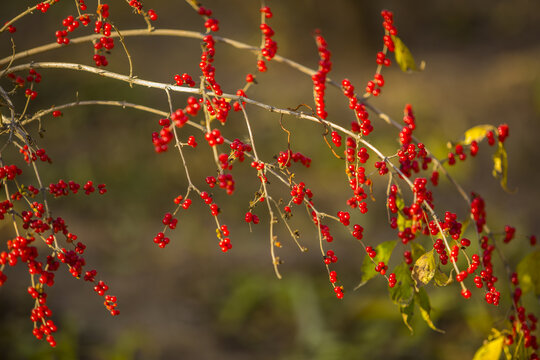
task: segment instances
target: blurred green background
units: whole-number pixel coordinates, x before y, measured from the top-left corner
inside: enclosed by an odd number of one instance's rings
[[[497,309],[485,307],[478,291],[469,302],[460,298],[458,286],[443,289],[429,288],[435,324],[447,334],[434,333],[416,316],[413,336],[403,324],[397,307],[388,299],[385,282],[378,278],[356,291],[351,291],[359,281],[363,250],[338,226],[334,226],[332,247],[341,259],[334,268],[348,291],[343,301],[336,300],[319,257],[317,236],[300,210],[293,219],[293,227],[302,229],[300,241],[312,251],[301,253],[279,225],[278,234],[285,247],[278,250],[284,280],[275,279],[268,247],[268,224],[263,206],[255,209],[262,221],[250,232],[242,217],[258,185],[248,164],[235,165],[237,191],[231,198],[219,190],[212,191],[222,210],[221,220],[229,226],[234,249],[222,255],[215,238],[214,220],[197,200],[190,211],[181,213],[178,229],[171,233],[171,244],[161,250],[152,241],[164,213],[173,209],[172,199],[186,190],[185,176],[177,153],[154,154],[150,133],[159,129],[157,117],[141,112],[95,106],[66,110],[62,118],[43,118],[44,138],[38,140],[54,161],[53,166],[40,166],[45,183],[64,179],[108,184],[106,196],[77,196],[51,201],[54,215],[65,217],[70,229],[87,245],[86,259],[119,298],[120,317],[111,317],[104,311],[101,300],[85,282],[75,280],[62,267],[47,299],[59,328],[56,350],[33,338],[28,318],[32,303],[26,291],[30,279],[22,266],[7,270],[8,281],[0,290],[0,346],[3,359],[440,359],[471,358],[493,326],[505,326],[507,299]],[[332,1],[287,1],[269,0],[274,16],[269,22],[276,33],[279,54],[314,68],[319,62],[312,32],[320,28],[332,52],[333,69],[329,76],[339,81],[347,76],[358,89],[371,78],[382,37],[380,9],[394,10],[398,32],[417,60],[428,64],[423,72],[405,75],[395,65],[385,71],[386,86],[373,104],[400,121],[405,103],[413,104],[417,121],[416,133],[440,158],[446,155],[446,142],[459,140],[466,130],[474,125],[508,123],[509,187],[517,191],[507,194],[491,176],[491,150],[482,143],[479,156],[450,170],[468,191],[477,191],[487,199],[488,220],[495,231],[501,231],[506,223],[517,227],[518,238],[503,250],[513,266],[529,248],[525,236],[540,233],[536,214],[539,196],[538,144],[540,105],[540,3],[536,1]],[[165,92],[136,87],[86,74],[51,70],[42,72],[43,80],[29,111],[74,101],[97,99],[124,100],[168,111]],[[292,148],[314,159],[310,170],[298,169],[297,179],[303,179],[315,194],[315,203],[328,214],[343,210],[348,193],[341,163],[333,157],[320,137],[321,127],[284,117],[284,125],[292,131]],[[138,77],[172,84],[175,73],[197,75],[201,44],[193,39],[141,37],[125,39]],[[283,65],[270,62],[268,72],[257,77],[260,84],[250,90],[250,98],[284,108],[313,103],[311,79]],[[258,1],[204,1],[220,21],[221,35],[254,45],[260,42]],[[44,14],[37,13],[21,20],[13,37],[19,52],[54,40],[63,18],[74,13],[73,2],[63,1]],[[229,94],[241,87],[246,73],[255,71],[255,55],[216,44],[216,79]],[[286,148],[287,140],[276,115],[248,107],[259,152],[267,160]],[[159,14],[155,27],[202,31],[201,18],[183,1],[144,1]],[[365,241],[372,245],[396,237],[385,223],[384,180],[375,182],[375,199],[367,215],[353,218],[365,227]],[[195,184],[206,190],[205,177],[216,173],[205,145],[185,150]],[[31,60],[77,62],[93,66],[91,44],[80,44],[41,54]],[[330,120],[346,126],[353,119],[339,90],[327,89],[327,108]],[[121,30],[146,26],[121,0],[110,2],[111,17]],[[441,181],[436,210],[468,211],[447,181]],[[396,130],[374,119],[373,143],[388,152],[396,148]],[[230,139],[246,137],[242,118],[235,113],[222,131]],[[118,44],[110,56],[108,70],[128,74],[126,57]],[[13,1],[0,4],[2,21],[8,20],[34,1]],[[2,58],[12,53],[8,34],[1,34]],[[2,222],[1,238],[13,237],[12,227]],[[173,94],[173,106],[182,107],[187,96]],[[195,133],[201,145],[205,139],[186,127],[181,132],[184,139]],[[272,184],[275,198],[285,197],[287,190]],[[391,263],[397,263],[404,248],[399,245]],[[78,29],[74,36],[90,33],[88,29]],[[17,155],[4,153],[4,160]],[[85,1],[93,10],[95,1]],[[37,125],[28,127],[36,135]]]

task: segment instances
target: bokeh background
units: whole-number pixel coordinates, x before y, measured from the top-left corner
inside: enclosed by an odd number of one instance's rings
[[[334,248],[340,259],[335,268],[348,291],[343,301],[336,300],[319,257],[317,236],[301,210],[293,219],[293,226],[302,230],[300,241],[312,251],[300,253],[281,227],[277,232],[285,246],[279,250],[283,280],[275,279],[268,247],[268,225],[263,206],[256,208],[262,222],[251,231],[242,218],[258,185],[247,164],[235,166],[237,190],[232,198],[217,190],[212,191],[223,212],[220,219],[229,225],[234,249],[223,255],[216,243],[213,218],[196,200],[191,210],[181,214],[178,227],[171,235],[171,244],[161,250],[152,241],[164,213],[173,209],[172,199],[186,190],[185,176],[177,153],[154,154],[150,134],[158,129],[156,116],[131,110],[96,107],[67,109],[62,118],[43,118],[44,137],[38,140],[54,160],[53,166],[40,166],[45,183],[61,179],[83,182],[89,179],[108,184],[106,196],[77,196],[51,201],[55,216],[62,216],[87,247],[86,259],[119,298],[120,317],[109,317],[91,287],[61,269],[47,299],[59,328],[56,350],[33,338],[28,318],[32,303],[26,292],[29,276],[21,266],[8,270],[9,281],[0,289],[0,359],[440,359],[471,358],[493,326],[505,326],[507,299],[497,309],[485,307],[480,291],[464,302],[457,286],[441,289],[429,287],[435,324],[447,334],[432,332],[416,313],[413,335],[403,324],[398,309],[388,298],[385,282],[378,278],[356,291],[351,291],[360,280],[363,251],[339,226],[334,226]],[[400,36],[418,61],[426,61],[425,71],[405,75],[395,65],[385,71],[386,86],[372,103],[399,121],[406,103],[413,104],[417,120],[417,135],[440,157],[446,156],[446,142],[459,140],[467,129],[475,125],[508,123],[509,188],[515,191],[507,194],[491,176],[491,149],[482,145],[477,159],[461,163],[450,171],[468,191],[477,191],[486,198],[490,227],[499,232],[507,223],[517,227],[518,238],[503,250],[512,266],[529,250],[526,236],[540,231],[537,218],[539,196],[538,145],[540,105],[540,2],[528,0],[502,1],[368,1],[268,1],[275,16],[268,21],[275,31],[279,54],[314,68],[319,60],[311,33],[320,28],[332,52],[332,79],[349,78],[358,88],[373,76],[375,55],[382,45],[380,9],[393,9]],[[167,98],[162,91],[135,87],[87,74],[52,70],[41,71],[43,79],[30,111],[76,100],[107,99],[128,101],[168,111]],[[283,124],[292,131],[292,148],[314,159],[310,170],[297,169],[297,179],[304,179],[314,193],[317,205],[331,214],[343,209],[347,195],[342,166],[330,153],[321,138],[321,127],[286,117]],[[198,74],[200,43],[194,39],[141,37],[125,39],[134,61],[135,74],[141,78],[170,83],[175,73]],[[282,108],[313,104],[310,78],[273,61],[248,96]],[[220,21],[220,35],[255,45],[260,42],[258,1],[205,1]],[[13,37],[18,51],[52,42],[63,18],[75,12],[72,1],[59,2],[45,15],[37,13],[20,21]],[[229,93],[242,86],[245,73],[255,71],[255,56],[217,43],[216,78]],[[259,152],[268,160],[287,146],[286,135],[279,129],[279,116],[248,107]],[[143,3],[158,13],[157,27],[202,31],[201,18],[183,1],[148,0]],[[354,219],[366,228],[365,240],[373,245],[396,237],[387,227],[382,192],[386,182],[377,180],[369,214]],[[33,60],[92,63],[92,45],[80,44],[37,55]],[[216,174],[208,150],[202,145],[195,151],[186,150],[193,179],[204,190],[204,177]],[[327,89],[329,119],[346,126],[353,118],[339,89]],[[111,17],[121,30],[146,26],[123,1],[111,1]],[[436,209],[466,212],[466,208],[447,181],[441,181]],[[375,120],[374,144],[390,153],[396,146],[397,130]],[[128,73],[126,57],[118,44],[109,57],[109,70]],[[233,115],[222,132],[228,137],[246,139],[241,117]],[[0,4],[3,22],[35,2],[15,1]],[[1,58],[12,53],[9,35],[0,36]],[[4,240],[13,236],[12,228],[3,222],[0,232]],[[182,107],[187,96],[173,94],[173,105]],[[284,197],[287,189],[271,186],[276,198]],[[398,263],[403,248],[398,246],[391,263]],[[535,299],[528,299],[530,308],[538,307]],[[16,156],[7,152],[1,156],[6,160]],[[88,34],[89,29],[79,29],[75,34]],[[28,129],[37,136],[37,124]],[[185,128],[185,137],[197,132]],[[86,0],[91,10],[96,2]]]

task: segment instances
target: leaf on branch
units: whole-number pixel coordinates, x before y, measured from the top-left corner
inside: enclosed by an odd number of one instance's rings
[[[413,329],[410,323],[410,319],[411,321],[413,314],[414,316],[414,301],[411,301],[410,304],[404,306],[400,306],[400,311],[402,315],[402,318],[404,323],[410,331],[412,335],[414,333]]]
[[[416,302],[419,306],[422,317],[429,327],[435,331],[442,333],[445,333],[445,331],[438,328],[434,325],[431,319],[430,315],[431,309],[430,302],[429,298],[425,289],[421,288],[415,295]]]
[[[506,151],[502,142],[498,142],[498,147],[497,151],[493,156],[493,162],[494,164],[492,174],[494,177],[500,179],[500,184],[504,190],[509,191],[507,187],[507,176],[508,164],[507,155]]]
[[[495,329],[492,329],[494,335],[490,336],[491,340],[485,341],[483,345],[478,349],[473,358],[473,360],[499,360],[504,344],[504,336],[500,332]]]
[[[380,244],[375,248],[377,254],[372,260],[367,254],[364,258],[361,269],[362,278],[361,283],[357,285],[355,289],[356,289],[364,285],[364,284],[379,273],[375,271],[374,261],[376,263],[383,262],[388,263],[393,250],[398,241],[395,240],[391,241],[387,241]]]
[[[463,145],[469,145],[474,141],[479,142],[484,139],[489,131],[493,131],[494,129],[496,132],[496,128],[492,125],[479,125],[470,129],[465,132],[465,139],[460,143]]]
[[[412,225],[412,220],[403,215],[402,209],[404,208],[405,204],[403,199],[399,196],[397,196],[396,199],[396,206],[398,210],[397,215],[397,226],[399,231],[403,231],[405,228],[413,226]]]
[[[404,262],[403,262],[395,268],[394,271],[397,281],[396,285],[392,288],[389,288],[390,296],[393,302],[401,306],[405,306],[409,304],[413,301],[414,293],[413,281],[411,277],[408,265]]]
[[[435,264],[434,250],[425,253],[417,259],[412,269],[411,275],[415,282],[415,288],[429,283],[434,276],[435,275],[436,263]]]
[[[392,39],[394,43],[395,47],[395,51],[394,53],[396,61],[399,66],[403,72],[407,72],[411,70],[417,70],[416,64],[414,59],[410,51],[407,47],[402,41],[399,37],[392,35]]]
[[[533,291],[536,296],[540,296],[540,250],[531,253],[521,260],[517,267],[517,271],[520,285],[522,290],[524,293],[528,292]]]
[[[449,275],[447,275],[441,271],[439,267],[436,268],[434,279],[435,285],[442,287],[446,286],[453,282],[453,279],[452,274],[453,270],[452,268]]]

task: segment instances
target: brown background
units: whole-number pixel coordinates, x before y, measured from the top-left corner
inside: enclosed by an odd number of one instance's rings
[[[493,326],[505,326],[506,297],[498,310],[484,305],[480,291],[464,302],[456,285],[443,289],[429,288],[435,324],[448,332],[444,335],[429,330],[416,313],[415,334],[410,335],[386,293],[384,281],[377,279],[353,293],[352,289],[359,281],[363,250],[337,225],[333,247],[340,258],[336,269],[348,291],[343,302],[335,299],[318,254],[316,236],[300,210],[293,226],[307,229],[300,240],[312,250],[302,255],[281,229],[284,280],[274,278],[268,247],[267,219],[262,206],[257,209],[262,221],[251,233],[242,218],[257,185],[247,164],[235,166],[238,191],[232,198],[214,190],[224,221],[230,227],[234,249],[223,255],[215,243],[213,220],[200,203],[181,216],[169,247],[160,250],[152,241],[164,213],[173,209],[171,199],[186,189],[185,177],[176,153],[154,154],[149,134],[158,129],[157,117],[131,110],[88,107],[68,110],[61,119],[44,118],[45,137],[38,140],[54,160],[54,165],[40,167],[46,182],[65,180],[105,182],[110,190],[104,198],[79,196],[52,201],[55,216],[63,216],[88,247],[86,258],[90,268],[96,268],[118,298],[122,316],[110,318],[91,288],[60,270],[48,297],[59,330],[56,350],[33,339],[28,315],[32,304],[26,292],[28,277],[22,266],[7,271],[9,279],[0,291],[0,339],[2,358],[13,359],[177,359],[439,359],[470,358]],[[506,223],[517,226],[519,237],[503,250],[513,266],[528,249],[525,236],[538,232],[538,122],[540,111],[539,43],[540,5],[534,1],[463,1],[441,2],[415,1],[268,1],[275,15],[269,22],[274,29],[279,54],[316,68],[318,55],[311,34],[316,27],[322,31],[332,52],[333,69],[330,76],[338,81],[347,77],[359,88],[371,77],[382,36],[380,9],[393,9],[399,33],[416,58],[428,64],[422,73],[404,74],[395,65],[385,71],[386,85],[381,96],[372,103],[399,121],[405,104],[413,104],[417,120],[417,135],[440,157],[445,157],[447,141],[457,141],[470,126],[508,123],[509,187],[517,192],[506,194],[491,176],[491,149],[481,145],[479,158],[458,165],[451,171],[468,191],[479,191],[487,200],[488,219],[494,231],[501,231]],[[79,99],[122,99],[168,110],[164,92],[119,84],[90,74],[42,70],[43,80],[31,111]],[[293,148],[313,158],[312,169],[297,173],[314,190],[316,203],[330,214],[344,208],[345,184],[341,163],[334,159],[320,138],[321,128],[287,117],[284,124],[293,130]],[[154,38],[127,38],[137,77],[169,83],[175,73],[197,74],[201,47],[196,39]],[[311,79],[281,64],[271,63],[249,97],[284,108],[312,102]],[[214,1],[205,3],[220,21],[220,34],[254,45],[259,44],[259,3],[246,1]],[[54,31],[61,27],[60,21],[75,10],[68,0],[53,7],[47,15],[37,13],[18,22],[14,39],[18,51],[54,41]],[[220,44],[216,45],[216,78],[228,93],[242,86],[245,73],[255,69],[255,56]],[[286,136],[278,127],[279,117],[248,107],[260,153],[268,160],[286,147]],[[144,1],[146,8],[154,8],[160,17],[156,27],[202,31],[201,20],[186,3],[172,1]],[[366,228],[366,241],[372,245],[396,237],[387,227],[382,193],[386,181],[376,181],[376,200],[367,216],[354,218]],[[79,62],[92,66],[90,44],[70,46],[38,56],[33,60]],[[204,177],[216,173],[203,145],[187,155],[196,184],[205,189]],[[327,89],[329,120],[347,125],[353,117],[337,89]],[[145,26],[121,1],[111,3],[111,17],[121,30]],[[396,130],[374,120],[373,143],[391,154],[395,149]],[[442,181],[436,210],[467,211],[447,182]],[[127,73],[125,56],[118,44],[109,58],[111,71]],[[241,116],[234,115],[223,132],[229,137],[245,139]],[[3,22],[32,2],[5,2],[0,6]],[[9,35],[1,34],[1,58],[10,54]],[[183,106],[185,95],[173,95],[175,107]],[[3,238],[14,236],[6,223],[1,229]],[[287,191],[273,186],[277,199]],[[76,35],[88,34],[89,29],[78,29]],[[400,261],[396,252],[391,263]]]

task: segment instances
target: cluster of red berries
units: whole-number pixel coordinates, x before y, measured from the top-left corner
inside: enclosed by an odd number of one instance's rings
[[[337,214],[338,217],[340,222],[345,226],[348,226],[350,223],[350,215],[348,212],[340,211]]]
[[[66,196],[68,195],[70,190],[74,194],[76,194],[80,188],[80,185],[71,180],[67,183],[63,180],[59,180],[58,183],[54,184],[54,183],[49,184],[49,193],[55,196],[55,197]]]
[[[338,280],[336,271],[330,271],[329,274],[329,281],[333,284],[335,284]]]
[[[147,13],[150,20],[152,21],[156,21],[158,19],[158,15],[157,14],[153,9],[149,9]]]
[[[42,12],[42,13],[46,13],[52,5],[47,2],[42,2],[36,5],[36,9]]]
[[[34,69],[30,69],[29,71],[28,69],[28,76],[26,77],[26,81],[31,82],[35,82],[36,84],[41,82],[41,74],[39,73]]]
[[[433,245],[433,247],[439,256],[439,259],[442,265],[446,265],[448,261],[448,255],[446,251],[446,248],[442,239],[438,238]]]
[[[343,288],[342,286],[335,286],[334,289],[335,294],[338,299],[342,299],[344,297],[344,293]]]
[[[79,7],[81,11],[86,11],[87,9],[87,5],[86,5],[84,0],[77,0]],[[57,1],[59,0],[55,0]]]
[[[215,94],[219,96],[223,94],[221,87],[215,80],[215,68],[212,64],[214,60],[215,50],[215,41],[211,35],[207,35],[202,38],[206,49],[202,53],[200,62],[199,67],[205,78],[206,86],[207,89],[213,90]]]
[[[58,30],[55,34],[57,43],[66,45],[69,44],[69,38],[67,37],[69,32],[73,32],[79,27],[81,22],[85,26],[89,25],[90,19],[89,15],[80,15],[78,19],[70,15],[62,21],[62,25],[66,28],[63,30]]]
[[[181,86],[185,83],[187,85],[191,87],[193,87],[196,85],[192,78],[189,74],[185,73],[181,74],[183,75],[176,74],[174,77],[174,81],[175,80],[177,86]]]
[[[130,0],[129,5],[134,8],[140,12],[141,11],[143,6],[142,2],[135,0]]]
[[[390,212],[394,214],[398,212],[398,209],[396,201],[397,197],[397,193],[398,189],[396,185],[392,183],[387,199],[387,205]]]
[[[46,2],[41,2],[36,5],[36,9],[42,12],[42,13],[46,13],[50,7],[50,3]]]
[[[363,227],[358,224],[355,224],[353,227],[352,236],[358,240],[361,240],[363,237]]]
[[[505,233],[505,238],[502,240],[506,243],[508,243],[514,238],[516,229],[515,228],[508,225],[505,225],[504,229]]]
[[[397,30],[393,24],[394,22],[393,18],[393,14],[392,12],[387,10],[383,10],[382,12],[381,10],[381,15],[384,19],[383,24],[384,29],[391,35],[395,36],[396,34],[397,36]]]
[[[304,201],[304,197],[307,196],[309,200],[310,199],[311,199],[313,195],[310,189],[305,187],[305,183],[304,182],[300,182],[299,184],[293,186],[290,193],[292,200],[293,203],[299,205]]]
[[[205,138],[210,146],[212,147],[218,145],[223,144],[224,140],[224,139],[219,129],[214,129],[209,132],[205,133]]]
[[[110,50],[114,47],[114,42],[112,38],[110,38],[112,29],[112,25],[108,22],[104,22],[101,20],[97,20],[95,23],[94,32],[97,34],[103,34],[103,37],[100,38],[100,41],[95,43],[94,46],[95,52],[93,56],[93,59],[97,67],[98,66],[107,66],[108,62],[105,55],[101,53],[103,46],[107,51]],[[102,7],[109,5],[103,4]],[[107,15],[103,17],[108,17]]]
[[[530,358],[531,359],[539,360],[536,352],[538,349],[537,337],[533,333],[537,328],[537,324],[538,320],[532,312],[527,313],[525,307],[520,305],[520,299],[523,292],[519,286],[519,282],[517,274],[513,273],[511,277],[511,282],[515,287],[513,296],[514,304],[514,314],[509,316],[509,320],[512,326],[512,333],[507,336],[507,345],[511,345],[513,343],[516,336],[520,336],[519,331],[523,334],[524,340],[524,348],[532,348],[534,352],[533,352]]]
[[[213,198],[206,192],[204,191],[200,193],[201,200],[202,199],[205,203],[205,204],[209,205],[210,210],[211,214],[215,217],[219,214],[220,210],[217,204],[213,203]]]
[[[251,152],[253,147],[249,144],[244,143],[240,140],[238,139],[234,139],[230,146],[232,152],[232,156],[236,159],[238,159],[242,163],[245,159],[245,153],[247,152]]]
[[[93,186],[93,182],[89,180],[83,187],[84,191],[85,189],[85,194],[88,195],[94,192],[95,191],[95,187]],[[106,185],[104,184],[99,184],[98,186],[98,190],[99,194],[103,195],[104,194],[107,192]]]
[[[205,21],[204,26],[208,31],[212,31],[215,32],[219,31],[219,22],[217,19],[213,18],[209,18]],[[206,14],[210,13],[211,15],[211,10],[207,9],[205,16]]]
[[[228,195],[232,195],[234,193],[235,187],[235,182],[231,174],[220,174],[217,178],[210,176],[205,179],[207,184],[212,188],[216,186],[216,182],[220,188],[225,189]]]
[[[100,20],[97,20],[95,23],[94,32],[97,34],[103,34],[105,37],[109,37],[111,34],[112,29],[112,25],[110,23],[104,22]]]
[[[25,83],[25,81],[23,77],[13,74],[15,73],[10,73],[6,75],[9,78],[14,82],[15,86],[19,87],[23,87]],[[41,81],[41,76],[40,79]]]
[[[109,310],[110,314],[113,316],[119,315],[120,313],[121,312],[117,309],[117,297],[112,295],[106,295],[105,298],[104,304],[107,310]]]
[[[410,144],[412,141],[412,134],[416,127],[414,113],[413,115],[412,105],[408,104],[405,107],[403,121],[405,122],[406,126],[403,127],[399,135],[400,140],[401,144],[406,145]]]
[[[163,218],[162,221],[163,224],[172,230],[176,228],[178,221],[178,219],[172,217],[174,216],[170,213],[166,213]]]
[[[335,263],[339,260],[338,259],[333,250],[329,250],[326,252],[326,256],[323,257],[323,260],[326,265],[333,264],[331,263]]]
[[[52,316],[52,312],[46,304],[46,293],[38,291],[33,287],[29,287],[28,291],[32,298],[36,299],[38,303],[32,310],[30,318],[34,323],[33,335],[39,340],[43,339],[43,336],[50,346],[55,347],[56,345],[56,340],[52,334],[58,330],[52,319],[46,319]]]
[[[258,224],[260,220],[258,216],[250,211],[245,214],[245,221],[248,223]]]
[[[381,261],[380,263],[379,261],[375,267],[375,271],[380,273],[381,275],[385,275],[387,270],[388,270],[388,266],[383,262]]]
[[[268,24],[264,23],[260,25],[260,29],[264,37],[264,45],[261,51],[262,56],[268,61],[272,59],[275,55],[277,51],[277,44],[272,38],[274,35],[274,31]]]
[[[397,281],[395,273],[391,273],[388,278],[389,287],[392,288],[397,284]]]
[[[14,180],[16,176],[17,176],[22,174],[22,170],[17,167],[17,166],[13,164],[11,165],[5,165],[2,167],[0,167],[0,180],[2,180],[5,178],[8,180]]]
[[[476,228],[479,233],[482,232],[483,227],[486,222],[485,202],[482,197],[477,194],[473,193],[472,192],[471,211],[471,215],[472,215],[476,225]]]
[[[395,51],[395,45],[390,35],[384,35],[383,37],[383,41],[384,45],[388,50],[388,51],[393,52]]]
[[[373,259],[374,258],[376,257],[377,253],[375,249],[371,246],[367,246],[365,249],[368,256]]]
[[[172,132],[170,128],[170,120],[166,118],[161,118],[158,122],[162,128],[159,133],[154,131],[152,134],[152,141],[154,148],[157,153],[166,152],[168,149],[168,145],[170,141],[174,138],[174,134]]]
[[[37,161],[35,160],[39,159],[44,162],[48,162],[50,163],[52,162],[50,158],[46,153],[47,152],[43,149],[39,149],[34,152],[29,149],[28,145],[24,145],[19,151],[23,156],[25,161],[29,163],[32,161]]]
[[[35,91],[29,88],[25,90],[25,95],[32,100],[34,100],[37,96],[38,93]]]
[[[98,6],[97,13],[103,17],[103,18],[107,18],[110,16],[109,11],[109,5],[107,4],[102,4]]]
[[[379,175],[383,176],[383,175],[387,174],[389,170],[388,169],[385,161],[378,161],[374,163],[374,167],[378,170]]]
[[[166,238],[163,232],[158,232],[156,236],[155,236],[153,240],[160,248],[164,248],[168,243],[169,245],[170,240],[167,236]]]
[[[341,147],[342,143],[342,138],[340,134],[336,131],[332,131],[331,133],[332,141],[336,147]]]
[[[306,167],[309,168],[311,164],[311,160],[310,158],[305,156],[299,152],[294,153],[289,149],[285,152],[281,151],[277,157],[277,161],[280,167],[282,168],[286,167],[290,167],[292,163],[291,161],[298,162],[299,162]]]
[[[358,99],[355,93],[355,88],[347,78],[342,81],[342,89],[344,94],[349,100],[349,109],[354,110],[357,121],[355,122],[351,122],[351,130],[356,133],[362,133],[362,135],[367,136],[373,131],[373,127],[369,118],[369,113],[367,112],[364,104],[358,102]]]
[[[320,227],[321,234],[324,240],[328,242],[332,242],[333,241],[333,237],[330,232],[330,228],[327,225],[321,224]],[[290,208],[289,209],[290,211]]]
[[[413,171],[417,174],[420,170],[419,159],[421,162],[421,166],[422,170],[427,170],[429,165],[432,161],[432,158],[428,156],[428,154],[423,143],[419,143],[416,145],[412,143],[407,144],[403,144],[401,149],[399,150],[397,154],[399,158],[400,165],[400,169],[406,177],[410,177]],[[415,148],[418,147],[418,150]]]
[[[220,238],[223,237],[220,241],[219,244],[220,247],[223,252],[226,252],[232,248],[232,245],[229,237],[229,231],[227,225],[221,225],[220,230],[221,230],[220,234]]]
[[[112,50],[114,47],[114,39],[110,37],[104,37],[106,36],[99,38],[99,41],[94,44],[94,48],[97,50],[104,48],[107,50]]]
[[[380,95],[381,91],[381,90],[384,85],[385,84],[383,75],[379,73],[376,73],[373,80],[368,81],[368,82],[365,89],[366,93],[373,94],[371,95],[376,96]],[[390,66],[390,60],[387,58],[385,58],[383,63],[387,66]],[[382,54],[381,52],[378,54]]]
[[[189,119],[187,115],[185,113],[183,109],[177,109],[176,111],[171,114],[170,118],[173,122],[176,127],[179,128],[183,127],[185,123],[187,123]]]
[[[320,34],[316,34],[315,39],[318,49],[319,57],[320,57],[318,70],[312,77],[314,93],[314,98],[316,106],[316,112],[319,117],[323,119],[326,119],[328,115],[325,109],[325,102],[324,97],[325,95],[327,75],[331,69],[332,65],[330,60],[331,54],[327,47],[327,42]]]
[[[208,114],[213,117],[213,116],[223,124],[225,124],[228,115],[231,108],[230,102],[224,98],[217,98],[213,97],[211,101],[207,99],[205,103],[207,110]],[[246,96],[243,93],[242,96]]]

